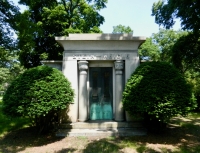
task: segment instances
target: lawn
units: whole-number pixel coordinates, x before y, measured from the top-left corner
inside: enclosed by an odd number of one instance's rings
[[[2,114],[2,98],[0,95],[0,138],[4,136],[11,131],[16,130],[27,127],[29,127],[30,123],[31,122],[27,119],[21,118],[9,118]]]
[[[37,135],[35,129],[32,127],[28,127],[28,121],[23,119],[13,119],[13,120],[6,118],[0,111],[0,153],[14,153],[18,152],[25,153],[200,153],[200,113],[191,113],[188,117],[184,118],[179,116],[172,119],[166,130],[159,134],[155,134],[149,133],[145,136],[125,137],[64,137],[66,138],[55,137],[54,132],[44,135]]]

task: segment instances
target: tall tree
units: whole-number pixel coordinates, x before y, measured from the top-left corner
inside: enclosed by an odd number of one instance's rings
[[[155,16],[155,20],[157,24],[162,25],[167,28],[171,28],[174,24],[175,23],[175,19],[179,18],[181,22],[181,25],[184,30],[191,30],[199,33],[200,27],[200,16],[199,18],[200,10],[200,1],[198,0],[159,0],[159,1],[154,3],[152,9],[152,15]]]
[[[11,1],[7,0],[1,0],[0,3],[0,90],[4,90],[3,87],[5,83],[8,83],[17,76],[20,72],[22,68],[21,68],[17,59],[17,53],[16,44],[17,42],[15,36],[17,19],[18,19],[20,12],[19,13],[19,8],[15,6],[14,5]]]
[[[149,60],[159,61],[172,62],[172,49],[174,45],[181,36],[186,35],[187,35],[187,32],[185,31],[177,31],[164,29],[160,29],[158,33],[155,33],[142,44],[139,49],[139,54],[141,59],[145,59],[145,58]]]
[[[15,41],[13,36],[16,28],[16,23],[19,13],[19,8],[15,7],[13,3],[8,0],[1,0],[0,3],[0,47],[2,47],[6,49],[13,49],[15,45]]]
[[[22,15],[21,19],[18,25],[19,31],[19,46],[21,50],[20,55],[20,60],[22,64],[26,67],[32,67],[40,65],[40,59],[53,59],[55,60],[62,59],[62,55],[63,49],[56,42],[54,36],[60,36],[67,35],[70,33],[100,33],[101,31],[98,27],[104,22],[104,18],[99,14],[99,10],[105,8],[107,0],[42,0],[20,0],[20,3],[29,6],[29,10],[25,11]]]
[[[161,25],[167,28],[171,28],[174,24],[175,23],[175,19],[179,18],[181,22],[181,25],[182,29],[190,31],[189,32],[189,34],[185,36],[185,35],[179,38],[179,39],[175,44],[172,49],[172,61],[175,66],[183,73],[188,80],[193,86],[193,89],[196,96],[199,102],[199,107],[200,105],[200,87],[198,83],[199,81],[200,76],[199,72],[200,62],[200,39],[199,41],[200,35],[200,1],[198,0],[169,0],[165,1],[163,0],[159,0],[159,1],[153,4],[152,11],[152,15],[155,16],[155,20],[157,24]]]
[[[172,52],[173,52],[173,56],[172,60],[175,66],[181,70],[183,72],[189,67],[199,67],[200,63],[200,49],[199,51],[200,45],[199,39],[200,35],[200,1],[198,0],[194,0],[190,1],[186,0],[169,0],[165,1],[163,0],[159,0],[159,1],[153,4],[152,11],[152,15],[155,16],[155,20],[157,24],[161,25],[167,28],[171,28],[174,24],[175,23],[175,19],[179,18],[181,22],[182,29],[187,30],[190,32],[187,36],[184,36],[180,38],[174,46]]]
[[[159,46],[153,42],[153,38],[151,37],[149,38],[147,38],[145,42],[140,46],[138,51],[140,56],[140,59],[143,60],[151,60],[158,61],[160,58],[160,53]]]
[[[172,50],[173,55],[172,56],[172,61],[175,66],[183,73],[189,69],[192,69],[198,71],[200,70],[200,40],[198,36],[193,33],[189,33],[188,35],[183,36],[180,38],[178,40],[173,47]]]
[[[133,34],[133,30],[128,26],[124,26],[120,24],[116,26],[113,26],[113,32],[111,33],[115,34],[119,34],[126,33]]]

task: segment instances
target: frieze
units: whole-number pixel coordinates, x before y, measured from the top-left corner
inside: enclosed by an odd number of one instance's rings
[[[110,53],[104,54],[87,54],[73,53],[75,54],[69,53],[65,53],[64,60],[130,60],[132,55],[128,54],[130,53],[125,54],[127,53],[119,54],[114,53],[112,54],[113,53],[108,54]]]

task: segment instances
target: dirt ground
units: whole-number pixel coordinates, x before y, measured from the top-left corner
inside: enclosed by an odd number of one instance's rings
[[[37,135],[34,128],[27,128],[11,132],[6,135],[0,139],[0,153],[73,153],[123,153],[183,153],[200,153],[200,119],[193,119],[175,118],[173,122],[168,127],[166,130],[159,134],[153,134],[149,133],[145,136],[125,137],[62,137],[56,137],[54,132],[50,134],[44,135]]]

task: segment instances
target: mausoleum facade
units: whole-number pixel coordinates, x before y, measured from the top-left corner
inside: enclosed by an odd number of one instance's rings
[[[84,122],[90,120],[105,120],[125,121],[130,119],[123,109],[122,104],[122,94],[125,84],[139,64],[140,62],[138,52],[138,47],[145,41],[146,37],[133,37],[132,34],[69,34],[69,37],[55,37],[56,41],[64,48],[63,57],[63,61],[46,61],[47,64],[53,67],[55,67],[61,70],[65,76],[71,83],[72,87],[75,91],[75,95],[74,102],[70,105],[69,110],[65,111],[63,115],[63,122]]]

